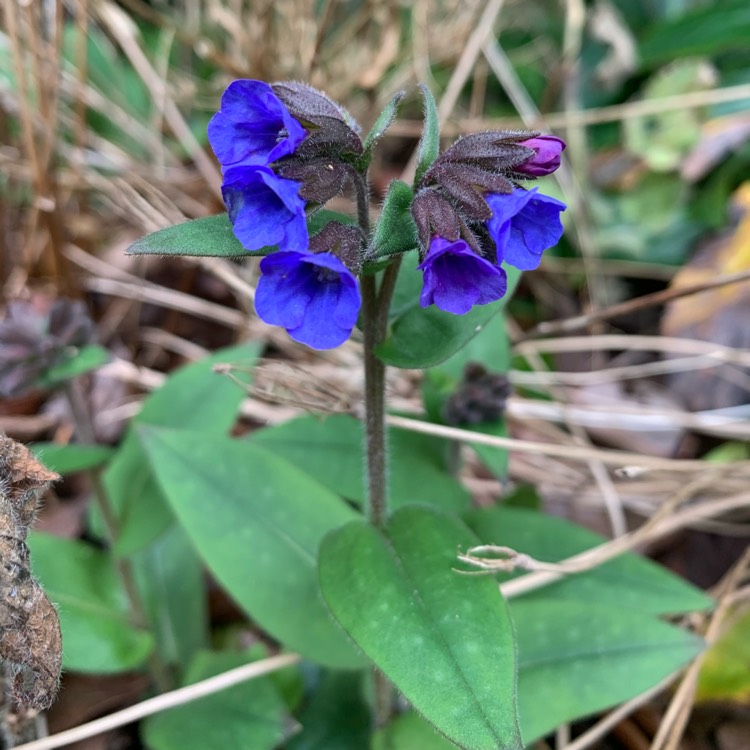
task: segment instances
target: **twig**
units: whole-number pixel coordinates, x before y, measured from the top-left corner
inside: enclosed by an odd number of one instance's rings
[[[745,270],[737,273],[722,275],[710,281],[692,285],[674,287],[626,301],[601,310],[559,321],[548,321],[539,324],[525,335],[521,341],[544,336],[563,334],[583,328],[593,323],[605,321],[618,316],[628,314],[649,307],[664,304],[672,300],[732,284],[750,280],[750,270]]]
[[[668,459],[630,452],[571,445],[562,445],[487,435],[460,428],[445,426],[390,414],[387,418],[387,423],[391,426],[453,440],[521,451],[530,453],[588,461],[594,458],[612,466],[636,466],[652,469],[706,469],[706,461],[694,460]]]
[[[739,85],[643,100],[597,108],[545,113],[545,124],[551,128],[558,128],[572,124],[585,126],[619,121],[681,110],[695,109],[722,103],[741,101],[750,97],[750,84]],[[452,125],[447,123],[443,130],[446,136],[455,136],[463,133],[507,128],[514,129],[519,126],[519,118],[507,117],[505,118],[483,118],[478,120],[470,118],[462,118]],[[421,122],[400,119],[389,128],[386,137],[418,137],[422,128]]]
[[[650,701],[669,687],[675,680],[682,670],[672,674],[653,687],[624,703],[601,720],[574,741],[565,746],[559,750],[585,750],[606,735],[609,731],[637,709]]]
[[[607,334],[590,336],[574,336],[551,339],[542,339],[519,341],[513,345],[513,353],[522,355],[538,351],[551,353],[577,351],[589,351],[623,349],[629,351],[658,351],[672,354],[705,355],[716,359],[717,363],[730,363],[750,368],[750,353],[745,349],[736,349],[722,344],[694,339],[662,336]]]
[[[279,655],[248,664],[170,692],[160,695],[104,717],[42,739],[17,746],[16,750],[53,750],[103,733],[134,722],[151,715],[186,704],[229,688],[233,686],[285,668],[299,662],[301,657],[296,653]]]
[[[704,650],[692,663],[686,672],[670,703],[651,746],[650,750],[677,750],[692,709],[692,704],[700,669],[706,652]],[[705,640],[709,645],[713,644],[719,635],[724,621],[731,610],[732,596],[739,585],[750,564],[750,548],[747,548],[740,559],[725,577],[720,586],[723,591],[705,634]]]

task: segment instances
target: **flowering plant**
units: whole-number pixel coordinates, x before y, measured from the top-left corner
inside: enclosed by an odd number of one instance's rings
[[[407,441],[397,430],[386,430],[385,365],[425,370],[425,411],[427,420],[500,435],[509,386],[502,361],[503,307],[523,270],[535,269],[563,234],[563,203],[529,184],[559,168],[565,143],[555,136],[523,131],[470,133],[441,152],[437,113],[432,95],[424,87],[425,118],[413,182],[392,181],[372,227],[368,173],[374,148],[396,116],[402,94],[395,96],[364,138],[350,114],[324,94],[301,83],[232,82],[208,128],[209,141],[221,165],[226,213],[151,234],[130,248],[137,253],[262,256],[254,303],[257,316],[312,349],[331,349],[354,337],[363,344],[365,414],[362,423],[347,414],[267,428],[240,440],[148,427],[140,437],[158,483],[212,572],[265,633],[295,655],[282,655],[285,664],[300,657],[328,669],[317,684],[342,701],[333,708],[342,725],[367,702],[357,739],[303,737],[297,747],[332,745],[368,748],[374,722],[376,746],[411,750],[409,722],[427,720],[450,742],[466,750],[516,750],[563,722],[625,698],[608,687],[614,678],[602,670],[601,685],[551,706],[572,674],[549,665],[549,654],[557,648],[586,653],[611,623],[600,610],[572,611],[564,598],[508,604],[493,577],[458,574],[493,568],[482,555],[492,538],[532,522],[503,508],[470,510],[464,488],[446,468],[444,443]],[[650,622],[649,636],[659,641],[663,661],[648,674],[654,683],[695,654],[695,643],[662,622]],[[647,566],[638,576],[660,576],[660,600],[649,604],[655,612],[679,611],[704,602]],[[364,431],[364,461],[355,455],[355,474],[364,466],[365,490],[341,468]],[[355,198],[356,219],[327,210],[325,204],[343,193]],[[360,701],[356,671],[373,664],[370,701]],[[190,499],[202,504],[212,492],[218,498],[210,513],[195,513]],[[481,365],[474,361],[475,336],[491,353]],[[627,614],[617,614],[618,632],[627,632]],[[416,714],[394,699],[394,685]],[[489,463],[499,476],[506,470],[494,456]],[[546,539],[568,538],[556,525]],[[418,736],[426,743],[437,742],[430,730]],[[456,558],[456,547],[479,550]],[[336,445],[335,466],[325,448]]]

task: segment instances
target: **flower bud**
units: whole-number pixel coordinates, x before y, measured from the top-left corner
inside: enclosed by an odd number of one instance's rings
[[[534,150],[535,154],[531,159],[515,167],[515,171],[531,177],[538,177],[548,175],[559,168],[561,160],[561,153],[566,147],[565,141],[551,135],[541,135],[522,142],[518,144]]]

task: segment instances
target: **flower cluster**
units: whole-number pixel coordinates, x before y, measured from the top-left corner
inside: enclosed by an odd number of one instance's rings
[[[475,305],[487,304],[504,297],[507,287],[506,273],[501,266],[503,262],[522,270],[537,269],[544,251],[557,243],[563,232],[560,214],[566,207],[562,202],[538,192],[537,188],[525,189],[517,185],[518,181],[549,174],[559,167],[564,142],[553,136],[535,136],[524,133],[481,133],[460,139],[437,159],[423,177],[412,205],[412,213],[418,228],[422,250],[420,268],[424,278],[420,304],[424,307],[434,304],[442,310],[456,314],[465,314]]]
[[[366,189],[364,146],[348,113],[323,94],[303,84],[288,82],[274,84],[240,79],[229,85],[208,128],[209,140],[223,169],[222,193],[235,234],[247,251],[264,255],[255,303],[258,314],[267,323],[283,326],[294,339],[320,350],[343,344],[356,323],[361,303],[358,279],[367,253],[363,230],[331,221],[312,237],[308,233],[307,216],[353,183],[360,194]],[[416,186],[411,212],[418,231],[423,282],[420,302],[460,316],[475,306],[499,300],[508,290],[504,263],[526,270],[538,267],[543,251],[557,243],[563,231],[560,216],[565,204],[518,183],[549,174],[559,167],[564,142],[553,136],[524,132],[493,132],[470,135],[458,140],[434,161]]]
[[[253,80],[235,80],[223,93],[220,109],[208,124],[208,137],[223,172],[222,193],[235,235],[250,253],[274,246],[279,250],[263,258],[256,300],[256,312],[266,323],[283,326],[294,339],[318,349],[334,348],[347,340],[354,326],[361,303],[357,279],[350,268],[328,247],[308,236],[307,208],[321,205],[341,191],[351,174],[346,157],[361,154],[362,146],[348,114],[321,93],[299,83],[270,84]],[[330,237],[323,232],[319,240]]]

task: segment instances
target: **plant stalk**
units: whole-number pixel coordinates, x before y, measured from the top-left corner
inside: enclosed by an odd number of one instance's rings
[[[388,312],[401,261],[400,257],[393,260],[384,272],[379,290],[374,274],[360,278],[363,303],[364,359],[365,383],[365,429],[368,512],[369,521],[377,528],[384,528],[388,516],[387,457],[385,414],[385,363],[376,356],[375,349],[385,338],[388,322]],[[377,727],[385,726],[391,718],[393,702],[393,686],[384,674],[375,668],[373,675],[374,681],[375,720]],[[355,181],[359,224],[365,237],[369,237],[369,193],[365,175]]]

